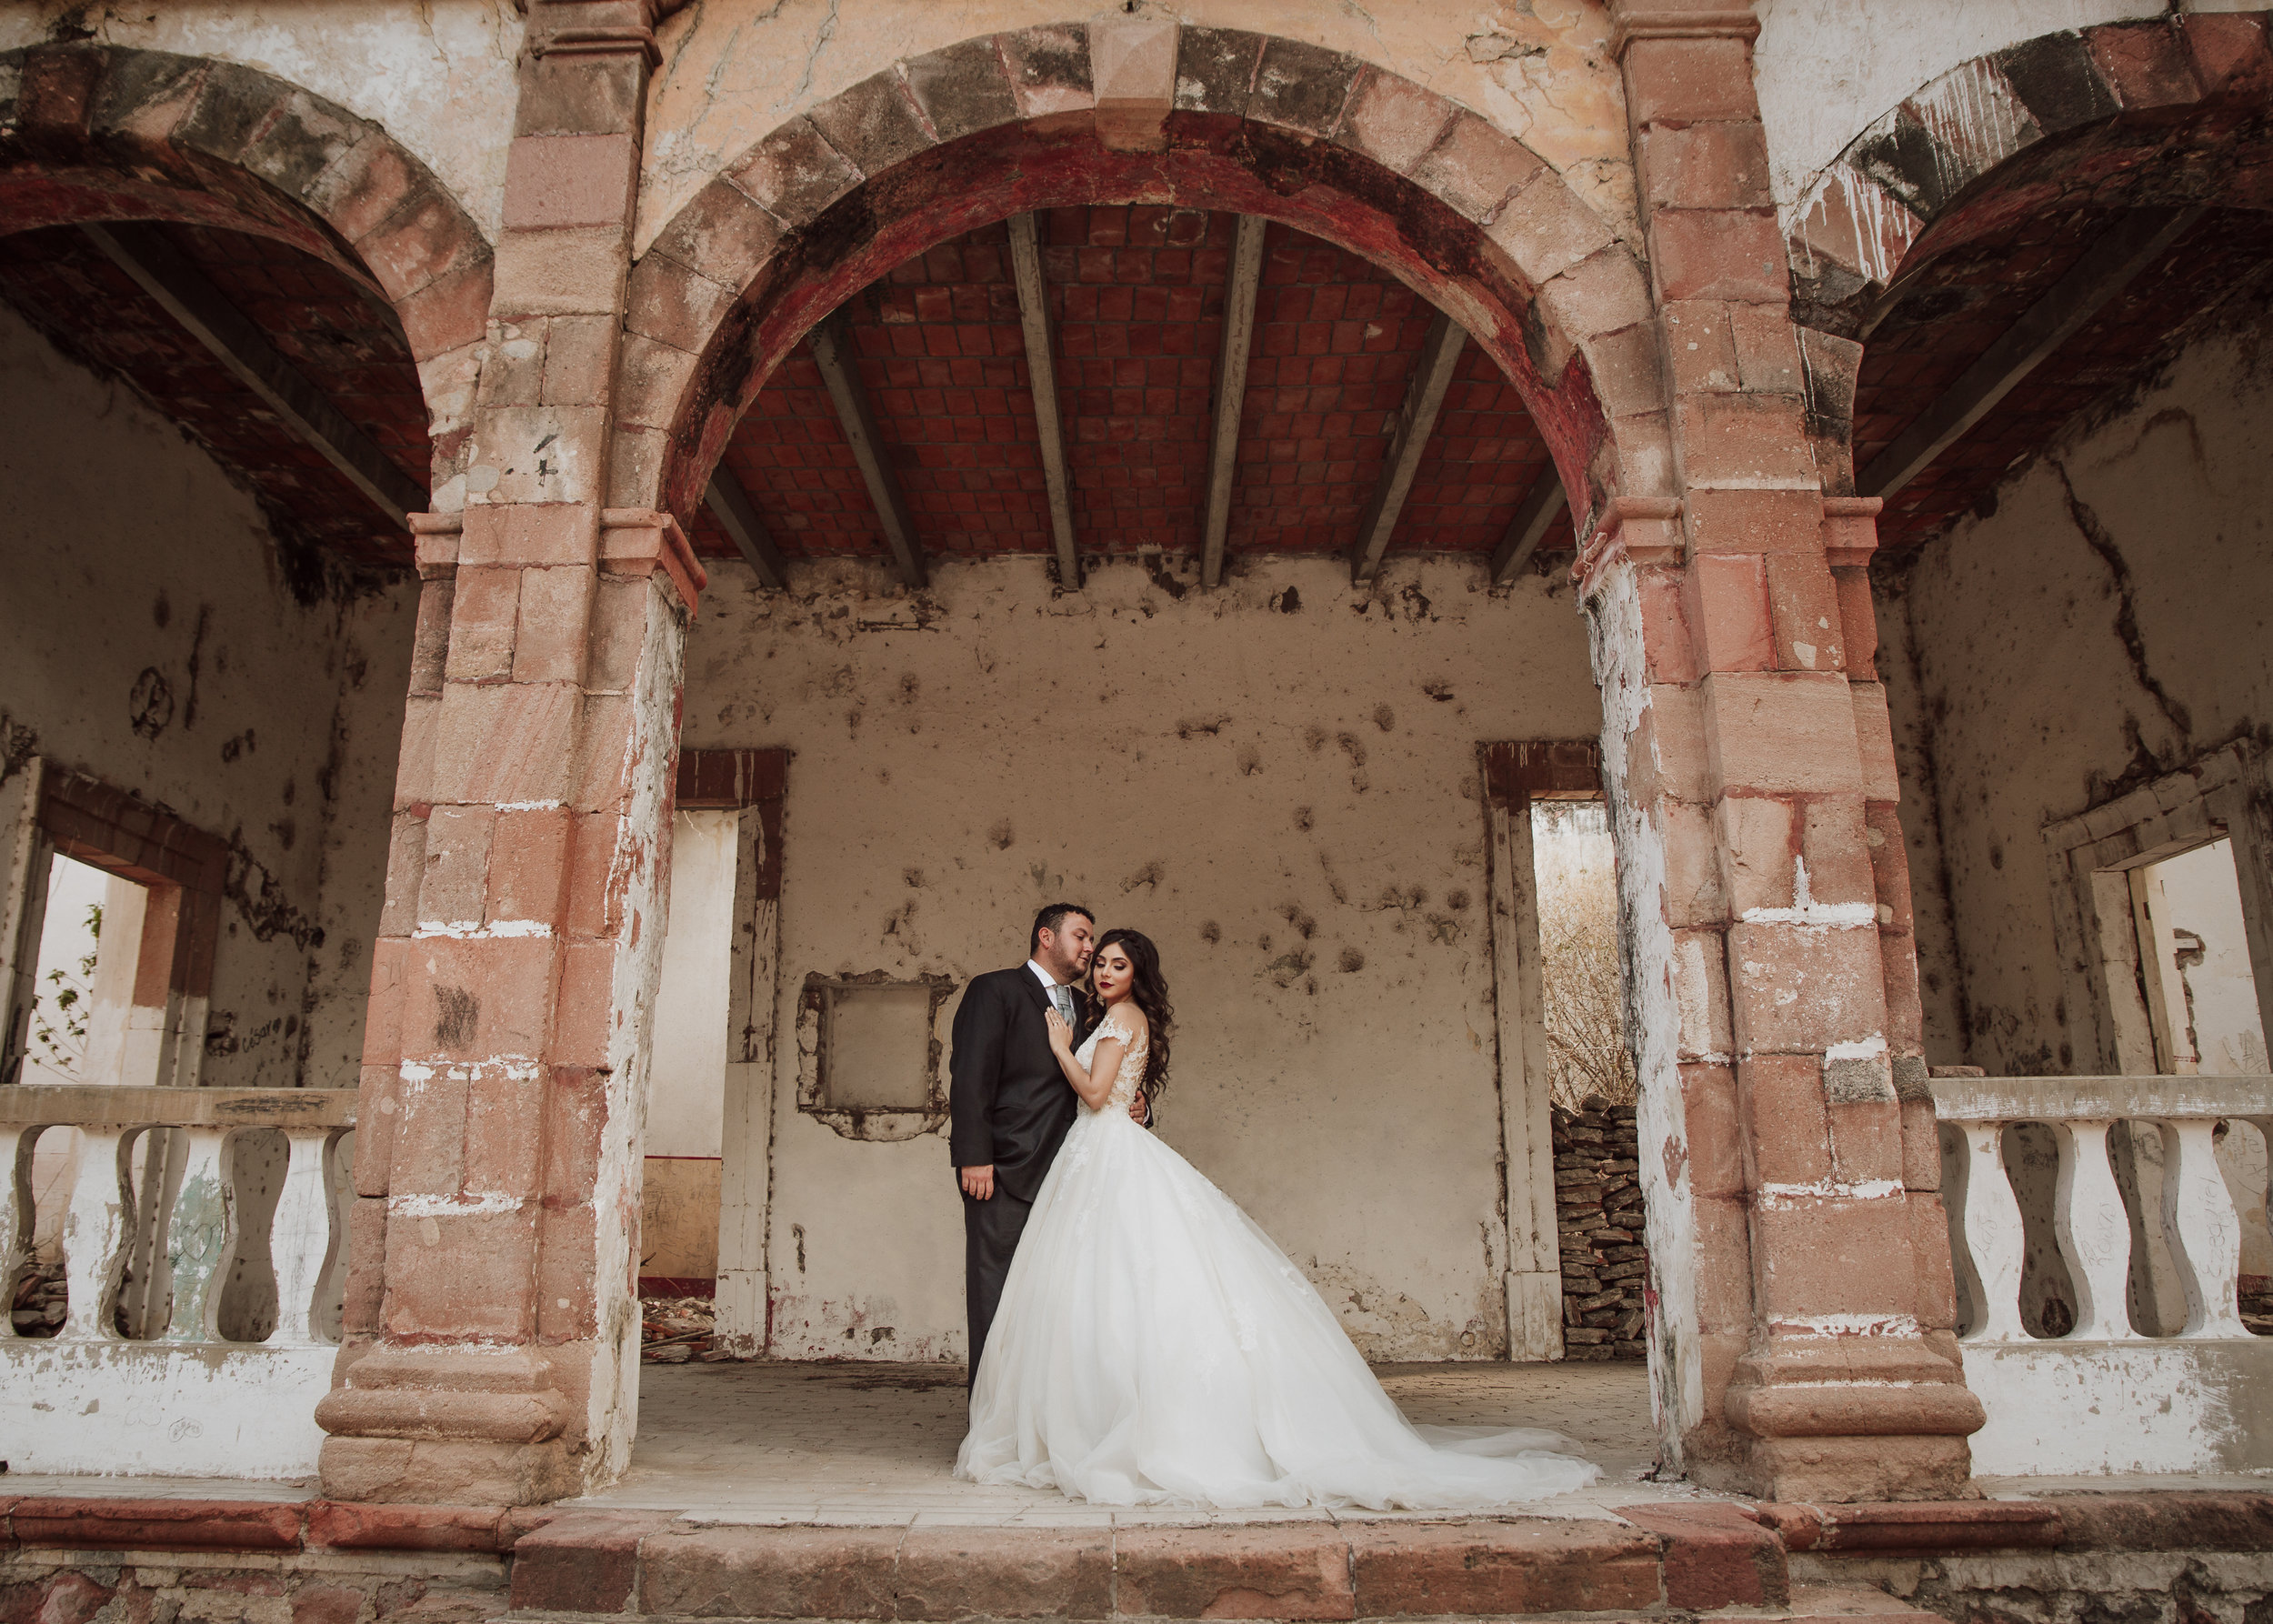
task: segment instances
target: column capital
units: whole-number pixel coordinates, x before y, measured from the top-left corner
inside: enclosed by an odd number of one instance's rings
[[[1867,566],[1877,548],[1876,520],[1884,506],[1883,497],[1828,496],[1824,497],[1824,543],[1827,563],[1834,568]]]
[[[560,55],[607,55],[638,53],[649,71],[660,66],[661,55],[654,33],[655,24],[681,8],[686,0],[516,0],[516,8],[532,22],[525,48],[532,58]]]
[[[679,522],[668,512],[646,508],[608,508],[601,515],[600,565],[604,573],[619,576],[665,574],[691,619],[696,615],[699,592],[707,585],[707,574],[697,559]]]
[[[1687,547],[1681,528],[1682,501],[1674,497],[1617,496],[1610,499],[1593,534],[1574,564],[1571,574],[1583,599],[1592,597],[1614,566],[1622,560],[1638,566],[1679,562]]]
[[[1637,41],[1732,38],[1748,43],[1757,38],[1761,25],[1748,6],[1697,8],[1660,4],[1639,5],[1615,5],[1609,47],[1612,61],[1621,61],[1628,45]]]
[[[464,513],[414,512],[406,516],[414,539],[416,566],[422,579],[433,580],[455,576],[459,558],[464,526]]]

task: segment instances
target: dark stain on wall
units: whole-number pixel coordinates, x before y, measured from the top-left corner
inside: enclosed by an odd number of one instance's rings
[[[256,940],[265,942],[281,934],[289,937],[305,952],[324,945],[324,929],[286,899],[277,880],[254,857],[245,842],[241,827],[229,836],[229,861],[222,892],[247,924]]]
[[[145,667],[132,685],[128,697],[128,716],[133,732],[146,738],[155,738],[172,723],[175,707],[171,685],[156,667]]]
[[[479,1002],[471,993],[456,987],[438,987],[436,991],[437,1013],[433,1039],[438,1047],[453,1049],[466,1048],[474,1041],[478,1028]]]

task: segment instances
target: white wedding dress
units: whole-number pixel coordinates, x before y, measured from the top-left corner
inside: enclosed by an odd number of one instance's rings
[[[1127,1114],[1145,1066],[1146,1043],[1134,1039],[1104,1108],[1080,1110],[1039,1191],[1009,1270],[970,1398],[970,1429],[957,1457],[956,1476],[984,1483],[1052,1488],[1096,1504],[1453,1509],[1503,1505],[1579,1489],[1596,1479],[1596,1467],[1554,1450],[1554,1433],[1432,1428],[1427,1437],[1403,1418],[1311,1283],[1267,1235],[1206,1178]],[[1104,1038],[1133,1038],[1136,1024],[1118,1007],[1076,1053],[1085,1068]]]

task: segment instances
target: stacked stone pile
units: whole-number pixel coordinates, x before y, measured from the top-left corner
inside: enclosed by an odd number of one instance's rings
[[[1644,1297],[1648,1272],[1635,1107],[1613,1105],[1601,1095],[1588,1095],[1575,1112],[1557,1105],[1551,1108],[1567,1358],[1575,1361],[1646,1358]]]
[[[35,1260],[24,1267],[15,1283],[11,1308],[12,1323],[15,1335],[22,1338],[45,1338],[55,1336],[67,1316],[67,1288],[63,1260],[58,1258],[48,1261]]]

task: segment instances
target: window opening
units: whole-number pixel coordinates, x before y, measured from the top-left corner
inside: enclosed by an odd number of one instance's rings
[[[2180,854],[2129,870],[2142,970],[2159,1070],[2178,1075],[2264,1074],[2268,1059],[2230,838],[2220,838]]]
[[[133,948],[138,940],[143,887],[60,854],[52,857],[35,973],[35,991],[21,1082],[61,1086],[116,1078],[102,1076],[101,1062],[115,1047],[124,1011],[106,1010],[99,1030],[95,1017],[99,996],[118,994],[108,1002],[122,1005],[131,989]],[[105,956],[104,926],[111,925]]]
[[[135,973],[147,894],[145,887],[60,853],[50,859],[19,1082],[31,1085],[81,1086],[125,1081]],[[13,1325],[22,1337],[53,1337],[69,1312],[62,1227],[83,1159],[85,1136],[75,1128],[58,1126],[39,1131],[27,1149],[33,1208],[31,1258],[18,1274],[9,1305]],[[162,1187],[166,1133],[157,1130],[137,1137],[125,1152],[138,1215],[154,1172]],[[147,1258],[137,1252],[121,1284],[117,1329],[132,1337],[146,1334]]]
[[[2129,871],[2141,976],[2159,1070],[2174,1074],[2226,1076],[2265,1073],[2269,1068],[2231,839],[2220,838]],[[2258,1334],[2273,1334],[2273,1233],[2267,1217],[2267,1146],[2260,1129],[2248,1121],[2222,1123],[2217,1133],[2217,1158],[2241,1224],[2239,1308],[2246,1322]],[[2161,1148],[2134,1138],[2141,1185],[2160,1184]],[[2142,1207],[2159,1190],[2140,1189]]]
[[[835,987],[828,990],[821,1035],[822,1103],[826,1109],[849,1111],[923,1111],[931,1104],[930,1064],[932,988],[916,983]]]
[[[2155,1037],[2155,1069],[2180,1076],[2240,1076],[2267,1072],[2267,1042],[2241,905],[2241,885],[2231,838],[2215,840],[2130,870],[2131,916],[2139,935],[2139,984]],[[2248,1120],[2218,1125],[2218,1166],[2241,1223],[2241,1311],[2253,1330],[2273,1334],[2273,1232],[2267,1225],[2267,1143]],[[2129,1143],[2141,1211],[2159,1210],[2164,1159],[2159,1137],[2134,1125]],[[2179,1322],[2185,1311],[2170,1288],[2158,1279],[2155,1303],[2140,1303],[2153,1319]],[[2135,1280],[2135,1297],[2145,1297],[2144,1280]]]

